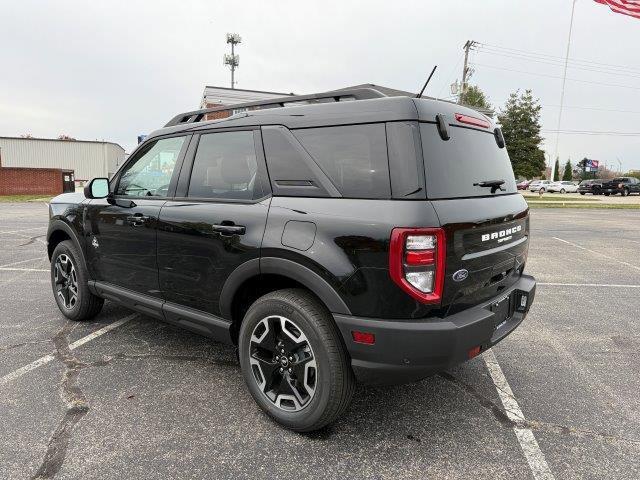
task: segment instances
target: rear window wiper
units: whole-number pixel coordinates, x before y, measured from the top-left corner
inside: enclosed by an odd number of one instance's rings
[[[491,188],[491,193],[493,194],[498,190],[503,191],[505,190],[501,187],[505,182],[505,180],[484,180],[486,181],[481,181],[477,183],[474,183],[473,186],[475,186]]]

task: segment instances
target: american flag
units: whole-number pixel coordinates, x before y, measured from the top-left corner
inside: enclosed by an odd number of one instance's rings
[[[598,3],[606,5],[614,12],[623,14],[631,16],[640,19],[640,0],[594,0]]]

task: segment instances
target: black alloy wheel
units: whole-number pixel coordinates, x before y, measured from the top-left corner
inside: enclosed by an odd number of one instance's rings
[[[238,339],[238,354],[243,376],[249,392],[260,408],[275,421],[287,428],[300,432],[307,432],[319,429],[334,421],[346,411],[355,390],[355,379],[350,360],[341,334],[331,314],[324,304],[309,291],[293,288],[274,291],[266,294],[254,301],[245,314],[241,324]]]
[[[76,270],[71,258],[62,252],[55,260],[53,269],[54,283],[54,287],[56,294],[59,298],[62,305],[66,310],[72,310],[75,306],[78,300],[78,283]]]
[[[293,412],[301,410],[306,407],[314,396],[318,378],[318,369],[313,350],[306,336],[298,325],[288,318],[282,316],[274,315],[262,319],[255,327],[251,335],[250,348],[250,361],[252,373],[258,386],[267,399],[280,409]]]

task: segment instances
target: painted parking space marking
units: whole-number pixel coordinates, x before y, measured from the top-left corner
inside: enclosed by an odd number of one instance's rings
[[[0,268],[12,267],[13,266],[33,261],[42,261],[48,259],[45,257],[36,257],[38,258],[33,258],[14,262],[2,265],[0,265]]]
[[[53,361],[55,357],[54,354],[47,354],[28,364],[15,370],[8,374],[0,378],[0,386],[5,385],[29,372],[34,370]],[[94,332],[70,344],[69,345],[69,350],[73,350],[121,326],[125,324],[137,316],[135,313],[118,320],[97,330]]]
[[[43,229],[45,230],[49,227],[45,226],[39,226],[41,227],[36,227],[24,229],[15,230],[11,231],[0,231],[0,234],[13,234],[18,233],[35,230],[39,229]]]
[[[25,268],[18,268],[4,267],[0,267],[0,271],[7,271],[28,272],[48,272],[51,270],[47,269],[43,269]]]
[[[633,289],[636,288],[640,288],[640,285],[628,284],[608,284],[586,283],[567,283],[545,282],[537,282],[537,286],[557,286],[580,287],[594,287],[617,288],[629,288]]]
[[[492,349],[488,349],[482,356],[492,379],[507,415],[510,420],[516,424],[513,429],[534,477],[537,480],[556,480],[551,471],[531,429],[521,426],[526,420],[512,391]]]
[[[615,258],[597,251],[592,250],[582,246],[566,240],[556,237],[551,237],[556,240],[570,245],[574,247],[588,252],[608,259],[640,271],[640,266],[634,265],[624,261]]]

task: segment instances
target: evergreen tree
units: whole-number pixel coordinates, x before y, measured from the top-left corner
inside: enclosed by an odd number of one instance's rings
[[[563,181],[571,181],[573,177],[573,168],[570,159],[568,159],[564,167],[564,172],[562,178]]]
[[[559,172],[560,168],[559,157],[557,157],[555,163],[553,179],[553,181],[558,181],[560,180],[560,176]]]
[[[478,86],[471,85],[466,88],[465,92],[461,94],[461,98],[460,99],[461,103],[467,106],[478,108],[486,110],[492,110],[493,108],[489,102],[486,96]]]
[[[522,94],[518,91],[511,94],[504,107],[498,115],[498,120],[501,126],[510,158],[516,178],[531,178],[539,176],[544,172],[545,166],[544,152],[540,148],[542,140],[540,133],[540,115],[541,107],[537,99],[534,99],[531,90],[527,90]]]

